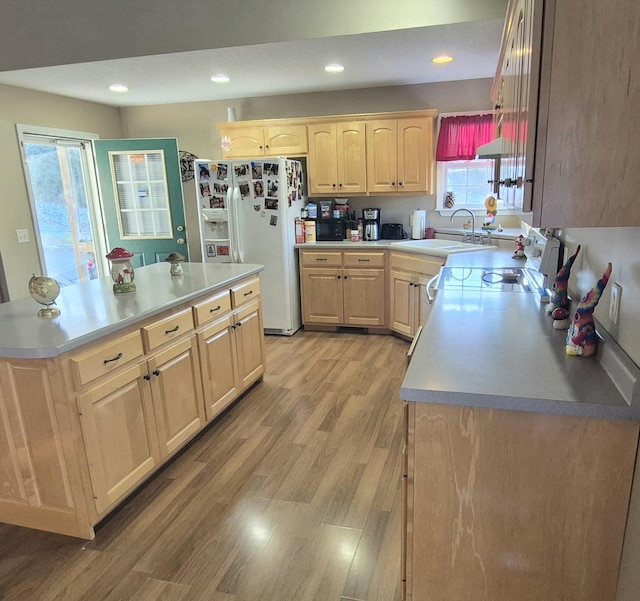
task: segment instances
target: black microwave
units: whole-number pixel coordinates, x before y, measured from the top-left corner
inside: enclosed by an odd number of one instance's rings
[[[345,219],[336,219],[331,218],[327,219],[316,219],[316,241],[340,241],[345,239]]]

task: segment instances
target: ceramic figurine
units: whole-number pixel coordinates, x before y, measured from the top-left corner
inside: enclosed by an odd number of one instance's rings
[[[456,200],[455,196],[455,193],[452,191],[447,191],[446,196],[445,194],[444,204],[445,208],[452,209],[455,205]]]
[[[487,211],[487,215],[484,219],[482,226],[481,226],[483,230],[494,230],[498,227],[496,223],[497,208],[497,201],[495,197],[490,194],[486,199],[484,204]]]
[[[591,356],[596,353],[598,337],[593,316],[593,312],[599,301],[603,291],[609,279],[612,269],[612,264],[608,262],[608,266],[602,277],[590,291],[581,299],[568,332],[566,343],[566,353],[570,355]]]
[[[546,311],[550,314],[553,319],[553,327],[556,329],[565,329],[569,327],[570,323],[570,300],[568,296],[568,284],[571,268],[580,250],[580,244],[577,249],[558,272],[552,288],[552,295],[549,302],[546,307]]]
[[[524,237],[521,233],[515,241],[516,248],[512,258],[521,259],[525,259],[524,246],[523,239],[524,241]]]

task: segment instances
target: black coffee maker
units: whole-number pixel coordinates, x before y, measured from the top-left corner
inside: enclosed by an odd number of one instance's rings
[[[380,223],[381,218],[380,213],[380,209],[376,208],[365,208],[363,211],[363,236],[365,241],[376,241],[380,239],[381,230]]]

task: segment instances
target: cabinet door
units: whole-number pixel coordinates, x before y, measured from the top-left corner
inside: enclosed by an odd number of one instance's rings
[[[253,157],[259,157],[264,156],[265,150],[264,131],[262,127],[244,127],[242,128],[233,128],[229,130],[221,130],[221,137],[229,137],[231,141],[231,148],[223,153],[225,159],[229,159]]]
[[[342,269],[316,269],[310,268],[302,270],[302,311],[304,323],[331,324],[338,324],[343,323],[343,300]]]
[[[397,142],[397,120],[380,120],[366,123],[367,167],[367,188],[369,192],[395,192],[398,188],[398,176],[397,165],[398,161]]]
[[[243,389],[252,384],[264,374],[265,368],[264,334],[261,309],[259,300],[236,312],[234,328],[236,338],[237,360],[240,388]]]
[[[331,124],[308,125],[308,137],[309,141],[308,160],[309,189],[311,193],[321,194],[328,193],[335,194],[337,190],[338,179],[337,164],[336,125]]]
[[[432,151],[433,131],[433,118],[416,118],[414,119],[402,119],[397,122],[398,191],[411,192],[431,192]]]
[[[534,225],[548,227],[640,227],[640,212],[638,208],[638,191],[640,187],[640,146],[637,133],[640,120],[640,105],[638,93],[640,77],[640,41],[637,3],[629,1],[613,6],[605,2],[594,3],[588,11],[581,11],[581,4],[575,1],[544,3],[545,32],[539,115],[545,140],[538,137],[535,166],[534,195]],[[548,10],[553,12],[553,26],[547,27]],[[595,34],[602,42],[594,43]]]
[[[399,271],[391,271],[390,276],[390,312],[389,325],[390,329],[399,333],[412,337],[415,333],[415,287],[412,281],[412,276],[407,273]]]
[[[214,323],[198,335],[198,342],[202,373],[203,385],[203,393],[207,419],[210,420],[223,410],[226,406],[238,396],[238,375],[236,361],[237,352],[236,347],[236,339],[232,327],[234,318],[230,315]]]
[[[282,125],[280,126],[272,126],[265,128],[264,132],[265,152],[266,156],[283,156],[290,157],[302,155],[306,155],[307,151],[307,133],[305,125]]]
[[[366,130],[364,122],[352,122],[350,123],[337,123],[336,129],[338,189],[338,194],[346,194],[365,193],[367,189],[366,184],[366,147],[365,138]]]
[[[385,326],[385,273],[383,269],[344,269],[343,273],[344,323],[350,325],[375,326]]]
[[[168,456],[181,446],[204,426],[205,420],[196,337],[193,336],[185,340],[150,358],[148,362],[151,378],[153,402],[157,419],[161,453],[163,457]]]
[[[127,369],[78,397],[82,428],[97,512],[101,514],[123,497],[150,474],[161,460],[156,431],[156,426],[149,384],[144,378],[148,375],[146,362]]]

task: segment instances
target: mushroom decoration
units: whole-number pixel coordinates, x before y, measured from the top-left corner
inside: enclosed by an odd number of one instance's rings
[[[171,264],[170,271],[171,276],[178,276],[183,274],[183,269],[181,263],[186,260],[184,256],[177,252],[172,252],[164,259]]]
[[[116,247],[105,257],[112,263],[111,272],[111,277],[114,283],[113,288],[114,293],[122,293],[134,291],[137,288],[133,282],[134,276],[134,270],[130,260],[135,255],[128,250],[121,247]]]

